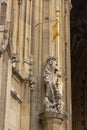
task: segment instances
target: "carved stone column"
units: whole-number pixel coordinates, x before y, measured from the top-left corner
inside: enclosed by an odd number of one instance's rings
[[[60,130],[62,126],[62,122],[64,121],[64,118],[65,120],[67,116],[65,114],[61,114],[54,112],[45,112],[41,114],[40,115],[40,120],[44,129],[45,130]]]
[[[65,86],[66,90],[65,88],[66,100],[66,110],[69,114],[69,120],[67,120],[67,130],[72,130],[72,109],[71,111],[72,108],[71,103],[72,105],[71,98],[71,66],[70,51],[70,25],[69,27],[70,23],[70,14],[71,4],[70,0],[65,0],[65,6],[64,4],[65,10],[65,18],[64,19],[65,25],[64,25],[65,27],[64,31],[65,29],[65,44],[66,42],[65,47]]]

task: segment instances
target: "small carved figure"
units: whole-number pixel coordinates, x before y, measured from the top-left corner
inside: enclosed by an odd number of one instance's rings
[[[3,39],[1,43],[0,44],[0,53],[3,53],[6,49],[8,45],[8,32],[7,31],[9,30],[5,29],[3,35]]]
[[[34,86],[36,83],[34,76],[31,74],[30,73],[29,80],[29,84],[31,88],[31,90],[34,90]]]
[[[13,53],[11,58],[12,62],[12,63],[19,62],[20,62],[20,60],[18,56],[18,54],[14,53]]]

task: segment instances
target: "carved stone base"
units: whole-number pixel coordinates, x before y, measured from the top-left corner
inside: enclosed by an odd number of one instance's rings
[[[60,115],[60,113],[52,112],[45,112],[41,114],[40,115],[40,119],[42,126],[44,129],[42,130],[61,130],[61,126],[63,121],[67,118],[67,115],[65,113],[61,113]]]

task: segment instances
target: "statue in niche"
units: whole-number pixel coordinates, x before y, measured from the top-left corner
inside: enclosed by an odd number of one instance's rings
[[[46,87],[46,94],[45,101],[46,111],[57,111],[58,110],[57,106],[58,108],[58,70],[57,65],[56,58],[52,56],[51,55],[47,61],[47,63],[44,73],[44,80]]]

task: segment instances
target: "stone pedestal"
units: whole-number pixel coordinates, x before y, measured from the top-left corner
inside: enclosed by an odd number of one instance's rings
[[[42,126],[44,129],[42,130],[61,130],[62,123],[66,118],[67,120],[67,115],[65,113],[61,113],[60,115],[60,113],[52,112],[45,112],[41,114],[40,115],[40,119]]]

